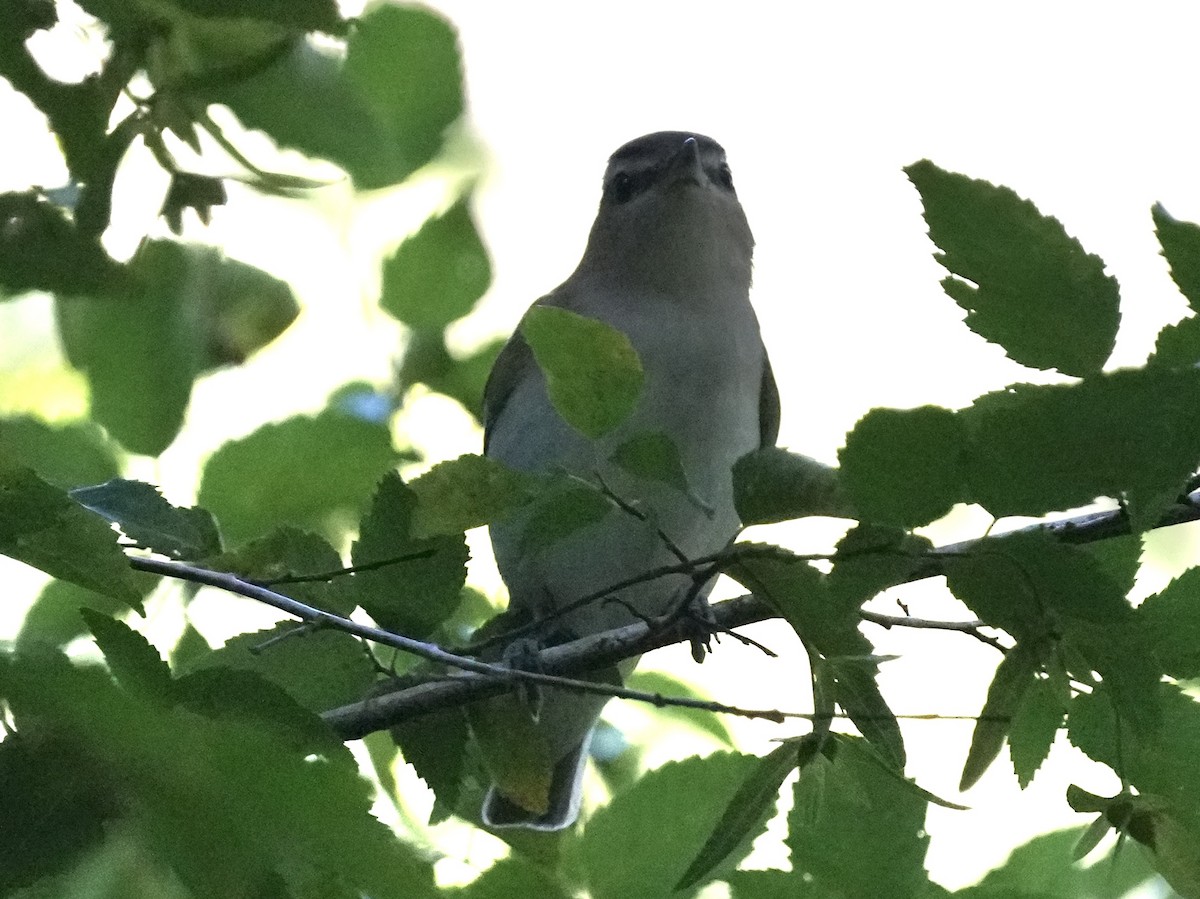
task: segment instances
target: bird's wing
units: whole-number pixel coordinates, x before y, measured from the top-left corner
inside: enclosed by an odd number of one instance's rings
[[[536,361],[519,325],[498,354],[485,385],[483,398],[484,450],[486,455],[490,436],[494,426],[517,385],[530,375],[536,367]],[[562,307],[568,304],[561,288],[537,300],[532,306],[549,306]]]
[[[761,447],[774,447],[778,436],[780,421],[780,399],[771,364],[764,347],[763,356],[763,368],[759,400],[760,431]]]

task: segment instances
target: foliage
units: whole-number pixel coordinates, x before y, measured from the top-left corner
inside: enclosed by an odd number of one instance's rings
[[[7,713],[0,753],[0,896],[434,896],[433,861],[418,827],[389,830],[371,814],[371,778],[399,804],[388,727],[407,761],[437,794],[432,817],[476,819],[482,774],[460,707],[431,705],[371,726],[371,773],[356,768],[337,721],[445,683],[444,646],[496,658],[498,636],[519,623],[493,619],[491,604],[465,585],[466,529],[525,514],[531,554],[602,515],[638,513],[601,484],[518,473],[467,454],[405,483],[394,467],[418,456],[389,426],[417,381],[477,414],[496,344],[456,359],[445,330],[472,310],[490,282],[490,262],[470,215],[469,184],[382,263],[380,307],[409,330],[392,385],[346,385],[320,412],[267,423],[213,451],[197,476],[196,506],[175,506],[152,485],[120,476],[176,443],[196,384],[287,336],[300,305],[287,283],[194,243],[150,234],[128,261],[111,258],[100,240],[110,223],[117,169],[138,140],[169,175],[160,215],[173,233],[226,202],[225,179],[190,169],[217,147],[242,166],[237,178],[263,191],[299,195],[317,183],[255,167],[238,148],[243,134],[209,115],[218,102],[281,146],[338,165],[356,191],[400,186],[440,152],[464,105],[454,31],[421,7],[377,6],[347,21],[331,2],[82,2],[111,45],[101,72],[72,85],[46,75],[24,41],[58,19],[50,0],[17,0],[0,20],[0,74],[44,113],[62,148],[69,184],[0,195],[0,302],[37,290],[50,294],[67,361],[88,380],[88,417],[50,422],[29,414],[0,418],[0,553],[52,575],[13,646],[0,653],[0,702]],[[1137,538],[1171,512],[1200,462],[1200,347],[1193,319],[1163,328],[1154,355],[1142,369],[1104,370],[1120,321],[1118,284],[1064,228],[1011,190],[918,162],[907,169],[966,325],[1024,365],[1069,376],[1059,384],[1015,384],[961,408],[872,409],[847,436],[839,473],[777,448],[748,456],[733,471],[739,512],[748,524],[834,514],[857,520],[824,568],[782,547],[743,543],[709,564],[735,578],[796,631],[812,668],[813,729],[757,756],[732,749],[722,723],[679,683],[642,674],[629,682],[647,695],[693,700],[669,713],[725,748],[630,777],[637,750],[619,741],[604,771],[616,795],[574,832],[536,841],[510,834],[513,854],[452,895],[690,895],[719,879],[737,896],[946,896],[925,872],[927,805],[954,806],[905,779],[903,735],[876,682],[881,659],[860,627],[864,603],[891,585],[938,573],[1004,649],[969,746],[958,747],[965,790],[993,764],[1009,764],[1027,786],[1060,733],[1126,785],[1111,798],[1064,788],[1072,808],[1096,817],[1088,831],[1048,835],[1024,847],[963,896],[1116,896],[1158,872],[1182,895],[1200,896],[1200,710],[1184,682],[1200,675],[1200,583],[1193,569],[1135,610],[1127,599],[1137,568]],[[641,364],[621,334],[558,309],[537,307],[521,326],[562,418],[593,439],[608,433],[637,403]],[[167,558],[157,573],[204,572],[251,597],[271,589],[316,610],[307,622],[242,633],[213,649],[191,625],[165,655],[142,635],[147,596],[187,609],[195,591],[136,571],[150,555]],[[1119,502],[1123,536],[1098,549],[1040,531],[1010,533],[940,554],[912,531],[969,502],[1000,518],[1062,512],[1102,497]],[[1200,229],[1154,206],[1155,229],[1174,278],[1194,309],[1200,300]],[[688,493],[677,450],[662,433],[626,441],[611,459],[636,478]],[[737,870],[774,813],[781,788],[794,800],[784,823],[792,870]],[[1111,829],[1143,847],[1088,870],[1071,865]],[[406,638],[423,660],[347,633],[351,613]],[[836,716],[846,716],[861,736],[833,732]]]

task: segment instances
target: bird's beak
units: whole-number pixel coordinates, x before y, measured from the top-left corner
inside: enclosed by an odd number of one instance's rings
[[[701,185],[705,182],[705,175],[700,158],[700,153],[697,141],[694,137],[688,137],[670,161],[667,167],[665,182],[671,185],[682,183]]]

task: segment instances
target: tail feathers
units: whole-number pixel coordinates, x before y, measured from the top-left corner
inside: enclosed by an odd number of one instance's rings
[[[524,828],[537,831],[554,832],[570,827],[577,820],[581,803],[582,781],[591,733],[582,742],[555,765],[549,792],[549,807],[545,813],[532,812],[505,798],[494,785],[487,791],[482,808],[482,820],[485,825],[492,828]]]

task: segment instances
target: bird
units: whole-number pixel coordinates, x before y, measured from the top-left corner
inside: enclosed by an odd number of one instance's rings
[[[609,157],[598,211],[578,267],[560,286],[534,302],[596,319],[625,334],[640,358],[645,377],[635,408],[622,424],[600,438],[587,438],[559,417],[548,398],[545,378],[519,328],[497,356],[484,392],[484,454],[514,470],[532,473],[560,472],[594,481],[643,514],[623,514],[619,508],[535,553],[522,535],[529,516],[515,515],[490,525],[496,564],[509,592],[509,613],[548,621],[541,638],[552,643],[577,638],[665,614],[686,598],[694,579],[681,573],[616,591],[616,601],[590,603],[559,617],[547,617],[569,602],[658,567],[678,563],[675,549],[694,559],[725,549],[739,532],[731,471],[739,457],[777,441],[780,399],[750,296],[754,239],[735,189],[724,149],[711,137],[687,131],[660,131],[626,142]],[[480,812],[488,827],[559,831],[578,820],[588,745],[607,698],[552,688],[541,691],[531,728],[540,744],[546,790],[535,798],[506,786],[496,771]],[[636,477],[608,460],[615,448],[634,436],[665,433],[676,448],[689,489]],[[691,599],[702,603],[713,586],[710,580]]]

